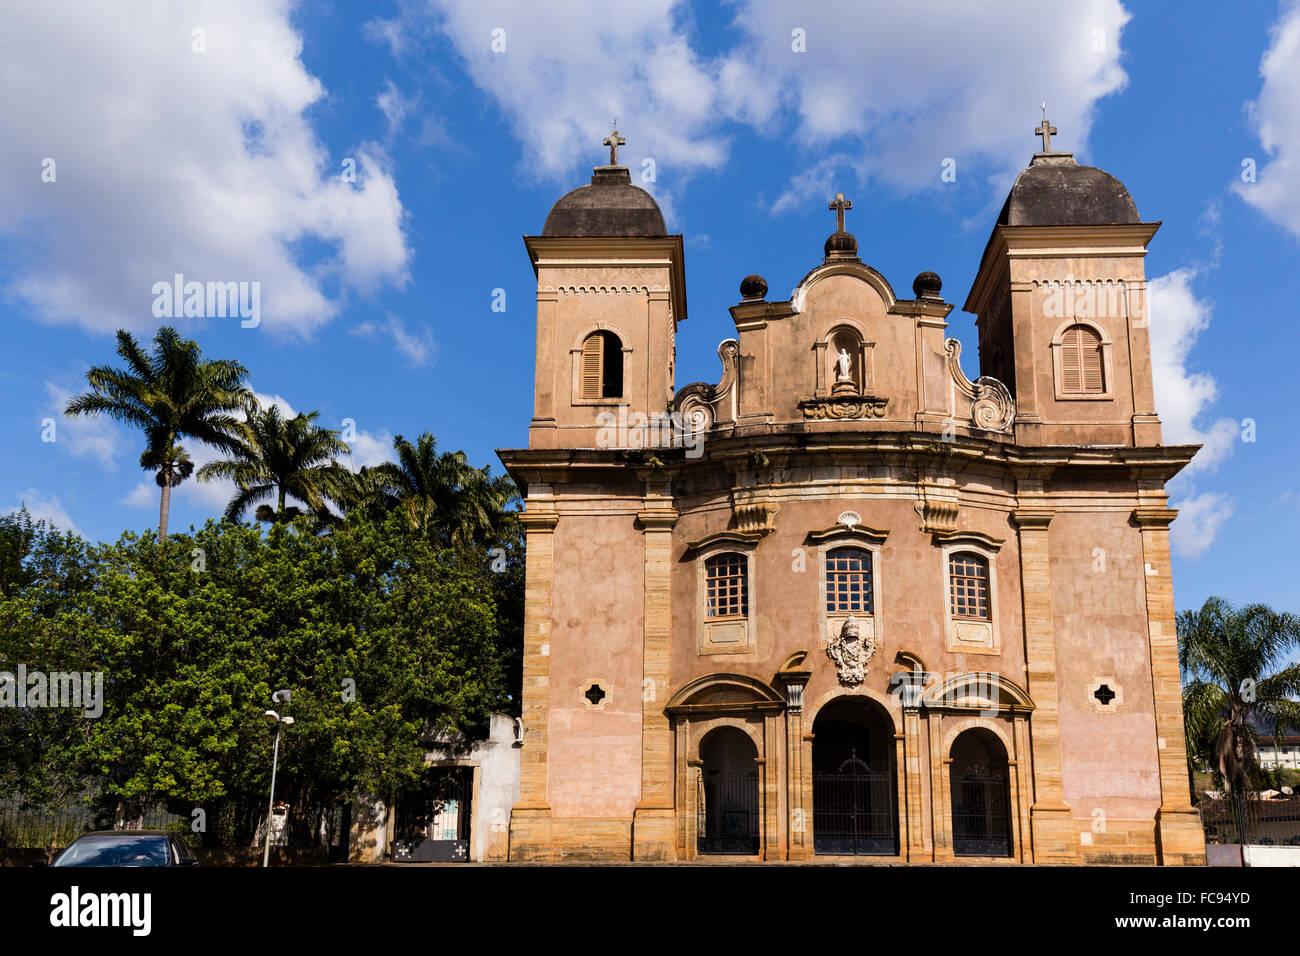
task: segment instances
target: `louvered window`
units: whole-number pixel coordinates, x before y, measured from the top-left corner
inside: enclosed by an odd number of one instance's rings
[[[1061,392],[1065,394],[1081,395],[1090,394],[1104,394],[1105,388],[1101,339],[1093,329],[1082,325],[1074,325],[1066,330],[1061,339]]]
[[[584,399],[620,398],[623,391],[623,354],[620,340],[613,334],[603,330],[591,334],[584,340],[581,353],[579,376],[580,396]]]

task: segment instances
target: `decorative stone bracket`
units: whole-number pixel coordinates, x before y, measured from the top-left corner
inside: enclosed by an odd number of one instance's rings
[[[829,397],[804,400],[798,404],[806,420],[852,420],[881,419],[885,417],[889,399],[875,396],[857,395],[833,395]]]
[[[950,413],[956,421],[968,420],[977,429],[1004,433],[1009,432],[1015,416],[1014,402],[1007,387],[1000,381],[990,376],[982,376],[972,383],[962,370],[960,361],[961,343],[955,339],[946,339],[947,364],[953,386]]]
[[[739,342],[733,338],[721,342],[717,351],[723,367],[722,380],[716,385],[700,382],[688,384],[678,391],[674,398],[674,408],[681,416],[686,430],[693,433],[707,432],[717,424],[733,424],[738,416],[738,372]]]

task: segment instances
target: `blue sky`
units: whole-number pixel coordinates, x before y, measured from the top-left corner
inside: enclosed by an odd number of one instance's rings
[[[92,364],[111,362],[115,328],[152,335],[152,283],[182,271],[189,279],[261,282],[261,325],[243,329],[237,319],[176,319],[209,355],[240,358],[260,396],[357,427],[354,464],[381,460],[394,435],[433,431],[441,444],[499,468],[493,449],[525,446],[532,403],[534,280],[520,236],[538,232],[554,199],[588,179],[613,116],[629,142],[622,155],[637,176],[653,160],[652,190],[685,240],[690,319],[678,330],[678,383],[718,379],[717,343],[734,332],[728,313],[742,276],[758,271],[780,298],[816,263],[834,220],[825,203],[838,189],[855,202],[848,219],[863,256],[905,294],[921,269],[939,272],[970,375],[978,373],[973,318],[960,310],[994,219],[1015,174],[1033,155],[1042,99],[1059,131],[1054,144],[1119,176],[1145,219],[1164,222],[1148,253],[1158,402],[1167,441],[1205,441],[1198,467],[1176,480],[1175,590],[1181,608],[1215,595],[1297,609],[1289,554],[1300,524],[1299,442],[1290,414],[1300,279],[1300,9],[1293,3],[1148,2],[818,4],[815,12],[784,0],[618,5],[582,0],[546,3],[107,2],[68,16],[57,2],[10,13],[0,43],[0,285],[10,333],[0,371],[0,509],[19,504],[98,540],[157,525],[156,485],[138,468],[139,436],[103,422],[65,422],[57,412]],[[225,489],[188,482],[174,499],[173,529],[219,514]],[[42,419],[56,417],[56,441],[42,441]],[[956,160],[956,181],[941,181],[943,160]],[[505,289],[506,312],[492,311],[493,290]],[[1254,419],[1256,441],[1242,441],[1242,419]],[[359,172],[354,183],[340,175],[350,158]]]

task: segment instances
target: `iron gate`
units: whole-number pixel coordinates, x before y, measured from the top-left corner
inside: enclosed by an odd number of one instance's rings
[[[893,773],[871,771],[868,764],[851,751],[849,757],[833,772],[813,770],[814,851],[819,854],[842,855],[893,855],[899,852],[895,808],[895,782]]]
[[[976,765],[968,768],[952,783],[953,853],[959,856],[981,856],[1004,857],[1012,855],[1010,822],[1009,780],[1005,774],[991,772],[988,768]]]
[[[468,859],[470,833],[472,825],[472,769],[467,767],[433,767],[426,770],[418,789],[402,794],[398,799],[395,812],[393,859],[401,862],[463,861]]]
[[[722,854],[755,855],[760,852],[758,801],[758,772],[739,773],[735,772],[707,771],[701,775],[697,795],[697,847],[700,854]]]

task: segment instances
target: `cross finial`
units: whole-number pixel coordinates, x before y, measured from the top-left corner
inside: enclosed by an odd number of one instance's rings
[[[1040,104],[1043,112],[1043,120],[1041,125],[1035,129],[1035,133],[1042,136],[1043,141],[1042,152],[1047,153],[1052,152],[1051,146],[1050,137],[1058,132],[1057,128],[1051,125],[1047,119],[1046,114],[1046,102]]]
[[[618,147],[626,144],[626,139],[620,136],[617,129],[617,122],[615,118],[612,131],[610,135],[604,139],[603,145],[610,147],[610,166],[618,166],[617,151]]]
[[[837,232],[845,232],[845,224],[844,217],[845,211],[852,208],[852,201],[845,199],[843,193],[837,193],[835,199],[828,204],[828,209],[836,211],[837,220]]]

